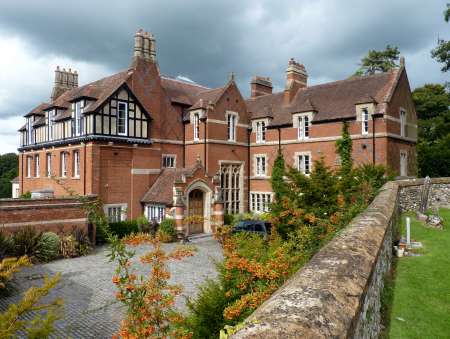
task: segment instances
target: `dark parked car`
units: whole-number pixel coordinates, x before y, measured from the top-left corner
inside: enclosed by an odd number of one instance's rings
[[[240,232],[245,232],[256,233],[260,235],[265,239],[263,240],[267,240],[270,234],[271,230],[271,225],[269,222],[258,220],[247,220],[245,221],[241,221],[233,228],[232,233],[233,234]]]

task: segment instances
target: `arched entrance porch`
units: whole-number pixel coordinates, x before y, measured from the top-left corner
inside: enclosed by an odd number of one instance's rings
[[[191,223],[189,226],[188,234],[207,233],[211,233],[211,218],[212,196],[212,191],[210,187],[202,180],[197,180],[192,183],[188,188],[186,194],[186,209],[185,216],[189,217],[196,216],[200,216],[203,218],[203,222]]]

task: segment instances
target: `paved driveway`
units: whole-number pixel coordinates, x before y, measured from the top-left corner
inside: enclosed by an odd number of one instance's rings
[[[61,296],[64,300],[64,319],[57,322],[55,337],[64,338],[110,338],[117,330],[123,315],[123,307],[115,301],[114,296],[116,291],[111,279],[114,274],[115,264],[109,262],[106,256],[107,250],[106,246],[96,248],[95,252],[85,257],[58,260],[47,264],[37,265],[23,270],[15,276],[13,283],[18,290],[9,297],[0,297],[0,310],[5,310],[8,304],[19,300],[20,294],[32,285],[42,285],[42,277],[46,274],[52,275],[60,271],[62,275],[61,281],[52,292],[50,297]],[[218,275],[214,263],[222,258],[222,252],[219,244],[211,238],[204,238],[193,241],[197,251],[193,257],[186,258],[181,261],[172,262],[168,265],[172,275],[171,282],[184,285],[183,295],[176,299],[176,305],[180,310],[185,310],[185,296],[195,296],[198,284],[202,282],[207,278],[214,278]],[[148,273],[148,268],[136,263],[139,273]],[[137,255],[148,250],[149,246],[141,246],[136,249]],[[163,247],[167,250],[174,248],[177,244],[164,244]]]

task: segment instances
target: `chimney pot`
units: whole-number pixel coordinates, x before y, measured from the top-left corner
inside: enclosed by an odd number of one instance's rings
[[[143,53],[143,45],[144,39],[142,31],[142,29],[140,29],[136,32],[135,36],[134,51],[134,58],[140,58],[144,56]]]
[[[150,50],[151,46],[150,36],[148,32],[145,32],[143,35],[143,52],[144,60],[149,61],[151,60]]]
[[[150,44],[150,57],[153,62],[156,62],[156,41],[154,36],[151,32],[149,36]]]

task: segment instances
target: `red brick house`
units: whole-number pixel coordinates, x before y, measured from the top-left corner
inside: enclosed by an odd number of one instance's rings
[[[343,121],[348,121],[353,142],[353,158],[357,164],[374,162],[388,166],[402,175],[413,175],[415,171],[415,147],[417,136],[416,116],[404,63],[398,68],[386,73],[347,79],[309,87],[305,67],[291,59],[286,70],[286,85],[284,91],[273,93],[270,78],[254,77],[251,82],[251,98],[244,99],[232,76],[222,87],[212,89],[193,83],[161,76],[156,59],[155,42],[153,35],[139,31],[135,36],[134,56],[129,69],[80,87],[77,73],[56,68],[55,83],[50,102],[41,104],[25,115],[26,123],[21,129],[19,192],[53,191],[54,196],[65,196],[70,190],[82,195],[98,195],[105,203],[105,211],[111,219],[136,218],[142,214],[160,220],[171,207],[181,229],[183,217],[200,214],[206,217],[205,223],[193,226],[190,232],[209,232],[211,216],[225,214],[265,210],[272,197],[269,179],[273,162],[278,150],[282,151],[288,164],[297,167],[306,174],[310,172],[314,161],[323,158],[329,167],[339,166],[339,159],[335,152],[335,141],[340,137]]]

